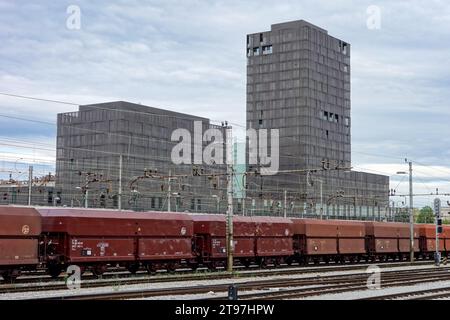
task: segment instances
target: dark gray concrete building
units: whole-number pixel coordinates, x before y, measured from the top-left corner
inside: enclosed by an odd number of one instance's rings
[[[249,178],[249,190],[248,197],[252,198],[252,205],[257,210],[279,211],[283,204],[285,191],[290,214],[315,215],[323,209],[322,213],[331,217],[374,216],[380,215],[388,206],[388,196],[389,180],[387,176],[352,171],[343,169],[351,167],[351,138],[350,61],[351,47],[349,43],[329,35],[327,31],[302,20],[271,25],[271,30],[247,35],[247,128],[279,129],[280,139],[279,170],[306,170],[302,172]]]
[[[178,142],[171,141],[171,134],[176,129],[184,128],[192,134],[192,158],[194,147],[194,121],[201,121],[202,133],[211,128],[221,129],[222,127],[211,124],[208,119],[127,102],[113,102],[79,106],[79,111],[58,114],[57,133],[56,191],[60,192],[62,205],[84,207],[87,189],[88,207],[118,208],[120,203],[122,209],[149,210],[168,210],[169,202],[171,211],[214,212],[226,207],[226,194],[223,179],[200,176],[191,177],[194,165],[185,164],[175,165],[171,159],[171,150]],[[213,166],[198,165],[208,174],[223,173],[224,167],[219,165]]]

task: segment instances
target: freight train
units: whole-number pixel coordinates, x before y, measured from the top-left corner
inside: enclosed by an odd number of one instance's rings
[[[144,267],[150,274],[163,269],[172,272],[181,267],[194,269],[201,267],[214,269],[226,266],[226,219],[224,215],[204,214],[120,211],[92,209],[0,206],[0,275],[7,281],[12,281],[24,271],[44,268],[52,277],[56,277],[70,265],[78,265],[82,272],[89,270],[96,275],[104,273],[108,266],[124,266],[133,274]],[[410,248],[410,231],[408,223],[397,223],[306,219],[253,216],[253,217],[233,216],[234,258],[237,264],[247,267],[255,264],[262,268],[271,265],[275,267],[284,264],[298,263],[303,264],[327,262],[346,263],[365,261],[407,260]],[[432,257],[435,250],[435,225],[415,224],[414,229],[414,251],[417,258],[427,259]],[[445,257],[450,253],[450,228],[444,227],[440,240],[439,249]]]

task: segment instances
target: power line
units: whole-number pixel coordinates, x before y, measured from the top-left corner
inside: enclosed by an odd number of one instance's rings
[[[58,100],[41,98],[15,94],[10,93],[0,92],[0,95],[8,96],[11,97],[27,99],[31,100],[48,102],[62,104],[77,106],[88,106],[89,108],[103,110],[129,113],[147,115],[151,115],[161,117],[167,117],[185,120],[187,119],[185,117],[179,116],[146,112],[132,110],[116,109],[107,108],[99,106],[99,104],[81,104],[77,103]],[[219,123],[223,121],[218,120],[208,119],[207,118],[183,113],[166,109],[163,109],[173,113],[177,113],[187,115],[193,118],[203,118],[204,120],[208,120]],[[246,127],[242,124],[234,123],[228,121],[228,123],[241,127]],[[147,107],[155,108],[156,107],[146,106]],[[138,104],[129,102],[136,105]]]
[[[74,105],[79,105],[75,103],[58,100],[49,99],[39,98],[21,95],[15,94],[10,93],[0,92],[0,95],[8,96],[11,97],[27,99],[32,100],[48,102],[61,104]]]

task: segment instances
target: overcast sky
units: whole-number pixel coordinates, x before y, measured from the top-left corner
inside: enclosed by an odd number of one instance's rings
[[[407,157],[416,161],[417,192],[431,192],[438,186],[442,192],[450,192],[449,138],[450,134],[450,7],[449,1],[322,1],[318,0],[304,1],[169,1],[20,1],[0,0],[0,92],[62,100],[79,104],[124,100],[198,115],[221,121],[227,120],[235,124],[245,125],[245,91],[246,73],[245,34],[269,30],[271,24],[291,20],[304,19],[327,30],[330,34],[352,44],[352,152],[354,169],[391,175],[400,170],[407,170],[403,159]],[[14,167],[14,161],[22,157],[17,163],[34,160],[40,163],[54,160],[55,130],[56,113],[77,110],[76,106],[30,101],[0,95],[0,170],[7,171]],[[81,10],[81,29],[69,29],[66,24],[69,17],[67,7],[77,5]],[[367,20],[373,17],[370,6],[377,6],[381,12],[379,28],[368,28]],[[407,192],[406,178],[400,183],[399,176],[393,176],[391,185],[401,192]],[[35,119],[46,123],[34,123],[3,117],[5,115]],[[16,149],[14,145],[22,144],[28,140],[27,148]],[[427,204],[429,199],[417,198],[418,203]],[[423,163],[432,167],[418,167]],[[38,167],[44,172],[50,168]]]

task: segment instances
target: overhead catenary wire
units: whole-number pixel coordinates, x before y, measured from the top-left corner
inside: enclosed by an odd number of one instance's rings
[[[7,96],[19,98],[29,99],[54,103],[58,103],[77,106],[80,104],[70,102],[50,99],[46,99],[26,96],[6,93],[0,91],[0,94]],[[23,117],[19,117],[8,115],[0,115],[2,116],[13,119],[28,121],[32,121],[38,123],[55,125],[57,124],[44,121],[25,119]],[[385,154],[381,155],[352,151],[355,153],[360,154],[364,154],[372,156],[395,159],[401,159],[404,157],[396,156],[390,156]],[[102,131],[85,128],[81,128],[77,127],[77,129],[82,130],[92,130],[92,132],[96,132],[115,135],[114,134],[106,131]],[[32,149],[47,151],[53,151],[45,148],[39,148],[35,147]],[[100,106],[90,105],[90,107],[100,109],[105,109]],[[241,124],[233,124],[242,128],[246,128],[246,126]],[[166,115],[152,114],[158,116],[163,116],[174,117],[171,115]],[[283,155],[281,156],[284,157],[295,158],[295,156]],[[129,110],[124,111],[136,113],[138,111]],[[79,150],[82,151],[93,151],[90,149],[86,150]],[[167,161],[168,157],[161,157]],[[133,135],[125,135],[127,138]],[[292,139],[299,140],[292,137],[287,137]],[[152,160],[156,159],[153,156],[151,159]],[[146,116],[150,113],[145,112]],[[114,111],[123,111],[114,109]],[[373,172],[377,172],[376,170],[372,170]],[[108,111],[112,109],[107,108]],[[138,138],[134,136],[133,139]],[[162,139],[166,142],[168,140]],[[24,145],[20,147],[25,148]],[[442,169],[441,172],[445,172]],[[3,145],[8,145],[4,143]],[[143,138],[148,139],[149,138]]]

